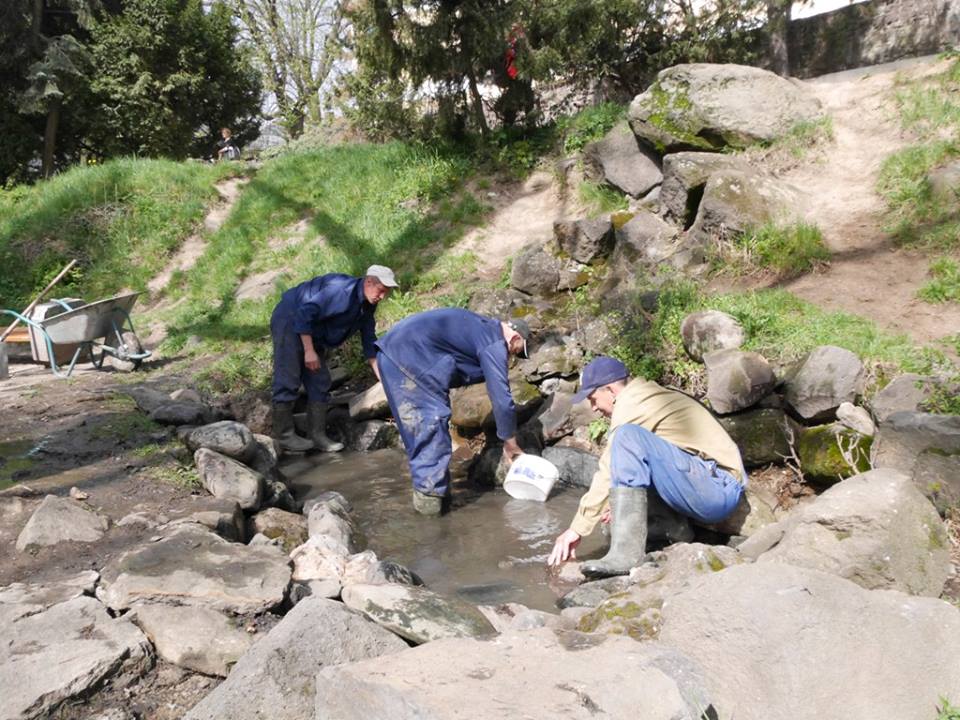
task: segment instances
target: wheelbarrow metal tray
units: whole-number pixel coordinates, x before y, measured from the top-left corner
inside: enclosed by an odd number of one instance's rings
[[[40,324],[54,344],[81,343],[105,337],[112,332],[115,325],[122,325],[124,319],[130,311],[140,292],[116,296],[85,305],[44,320]]]

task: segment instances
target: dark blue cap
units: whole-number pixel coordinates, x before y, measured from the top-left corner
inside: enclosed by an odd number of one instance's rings
[[[600,356],[589,362],[582,371],[580,381],[580,390],[573,396],[573,403],[580,403],[599,388],[611,383],[626,379],[630,374],[623,363],[613,358],[605,356]]]

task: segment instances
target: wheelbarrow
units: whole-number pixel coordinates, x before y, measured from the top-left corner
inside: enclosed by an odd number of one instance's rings
[[[0,313],[11,315],[35,331],[45,344],[52,372],[59,377],[69,377],[82,354],[86,353],[94,367],[101,368],[108,357],[112,366],[120,370],[135,370],[151,353],[143,349],[133,327],[130,312],[140,292],[116,296],[91,303],[73,307],[69,302],[62,300],[52,301],[62,306],[65,312],[40,320],[33,320],[12,310],[0,310]],[[54,348],[55,344],[77,345],[65,374],[58,365]]]

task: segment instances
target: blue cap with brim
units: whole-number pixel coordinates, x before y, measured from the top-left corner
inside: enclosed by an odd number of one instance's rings
[[[573,403],[581,402],[590,396],[594,391],[608,384],[629,378],[629,372],[623,363],[611,357],[601,356],[588,363],[582,371],[580,381],[580,390],[573,396]]]

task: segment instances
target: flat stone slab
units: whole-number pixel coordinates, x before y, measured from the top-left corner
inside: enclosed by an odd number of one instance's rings
[[[153,664],[150,643],[140,630],[127,620],[111,618],[102,604],[93,598],[79,597],[55,605],[45,610],[11,620],[0,617],[0,703],[0,720],[24,720],[50,717],[52,711],[68,699],[79,696],[108,678],[127,671],[145,671]]]
[[[258,641],[237,663],[226,680],[184,716],[184,720],[305,720],[314,717],[316,672],[323,668],[405,650],[409,647],[400,638],[344,607],[342,603],[320,598],[309,597],[302,600],[263,638]],[[332,719],[337,716],[321,715]]]
[[[253,614],[266,611],[282,603],[291,575],[288,560],[281,551],[270,547],[251,547],[227,541],[197,525],[185,525],[159,541],[144,544],[115,558],[103,570],[98,595],[112,610],[124,610],[136,603],[167,603],[197,606],[240,614]]]
[[[343,588],[342,599],[347,606],[362,613],[372,620],[400,636],[415,643],[422,643],[442,638],[457,637],[479,637],[493,635],[496,631],[482,613],[474,605],[452,598],[446,597],[420,587],[392,584],[380,585],[356,584]]]
[[[546,628],[497,637],[493,642],[470,639],[444,639],[375,660],[321,670],[317,677],[315,718],[354,720],[385,718],[392,720],[459,720],[468,718],[597,720],[603,718],[622,720],[673,720],[698,718],[711,704],[703,689],[704,680],[694,663],[678,653],[653,643],[641,644],[624,637],[589,636],[578,633],[556,633]]]
[[[253,644],[252,636],[237,626],[236,622],[219,612],[199,607],[174,606],[159,604],[136,606],[131,614],[135,623],[144,631],[154,645],[158,656],[177,666],[205,674],[226,677],[230,668]]]
[[[34,548],[49,546],[68,541],[81,542],[95,542],[101,538],[109,526],[108,518],[88,509],[78,502],[68,498],[47,495],[33,514],[17,538],[16,549],[21,552]]]
[[[45,609],[53,605],[85,595],[92,595],[100,574],[94,571],[83,571],[74,575],[53,581],[40,584],[28,583],[16,583],[0,588],[0,605],[25,604],[40,606]]]

